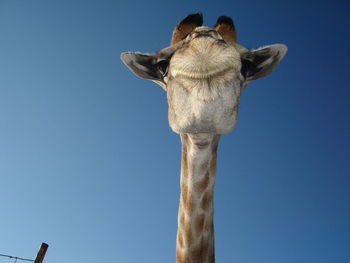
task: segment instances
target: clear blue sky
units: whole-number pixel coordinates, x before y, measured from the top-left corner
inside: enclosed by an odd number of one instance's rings
[[[350,263],[350,88],[349,84],[350,32],[350,1],[220,1],[178,1],[0,0],[0,253],[34,259],[41,241],[50,244],[45,263],[95,263],[99,262],[142,263],[175,262],[175,242],[179,189],[180,140],[168,127],[166,96],[162,89],[151,82],[137,78],[119,61],[119,54],[124,51],[154,52],[168,45],[173,26],[189,13],[203,11],[206,25],[213,25],[219,15],[231,16],[236,24],[239,42],[250,48],[276,43],[286,43],[289,47],[288,55],[270,76],[250,84],[241,97],[238,123],[235,130],[222,138],[219,148],[217,179],[215,195],[216,258],[218,263]],[[14,262],[6,258],[0,258],[0,263]]]

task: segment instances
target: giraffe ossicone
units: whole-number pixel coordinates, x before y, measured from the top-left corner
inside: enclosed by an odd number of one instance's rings
[[[283,44],[276,44],[250,50],[238,44],[235,27],[231,18],[222,16],[218,18],[216,25],[212,28],[203,26],[203,18],[201,14],[191,14],[177,24],[172,35],[171,45],[154,54],[135,52],[122,53],[121,58],[127,67],[139,77],[153,81],[162,87],[167,93],[169,124],[173,131],[181,135],[182,151],[180,184],[181,194],[179,207],[177,240],[176,247],[177,263],[186,262],[214,263],[213,194],[216,169],[216,155],[220,135],[230,132],[236,124],[238,105],[241,92],[249,82],[269,74],[283,58],[287,51],[287,46]]]

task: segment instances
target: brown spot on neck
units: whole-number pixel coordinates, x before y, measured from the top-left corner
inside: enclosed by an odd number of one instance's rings
[[[200,205],[203,210],[207,212],[211,212],[207,210],[213,209],[212,208],[213,194],[213,192],[212,191],[208,190],[203,196],[201,200]]]
[[[195,184],[195,189],[197,193],[197,194],[201,194],[202,193],[208,188],[210,181],[210,175],[209,171],[206,171],[206,172],[202,179]]]
[[[197,216],[195,220],[195,227],[196,233],[201,234],[202,234],[204,225],[205,216],[204,214],[201,214],[197,215]]]

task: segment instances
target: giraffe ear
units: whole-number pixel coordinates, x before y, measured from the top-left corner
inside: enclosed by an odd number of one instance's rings
[[[168,64],[168,60],[166,59],[158,61],[155,55],[145,54],[137,52],[126,52],[121,54],[121,59],[126,66],[136,75],[142,78],[151,80],[156,81],[163,81],[163,78],[166,74]]]
[[[229,42],[236,43],[237,41],[237,36],[235,27],[233,21],[230,17],[222,16],[220,16],[217,21],[216,25],[214,27],[215,30],[221,35],[224,40]]]
[[[241,54],[241,58],[242,64],[241,73],[246,80],[249,81],[257,79],[265,76],[272,72],[274,68],[278,65],[285,55],[288,49],[286,45],[282,44],[273,44],[275,45],[266,46],[258,49],[245,52]]]
[[[203,23],[203,17],[201,13],[196,13],[198,14],[191,14],[189,15],[177,24],[173,32],[172,36],[171,45],[173,45],[181,41],[197,27],[201,26]]]

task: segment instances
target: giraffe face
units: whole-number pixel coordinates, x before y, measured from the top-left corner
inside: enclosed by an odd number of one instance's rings
[[[223,134],[229,132],[234,126],[236,122],[237,111],[240,93],[244,83],[244,79],[240,71],[242,66],[239,53],[233,44],[226,42],[216,30],[206,27],[198,27],[184,39],[182,45],[173,54],[170,60],[165,81],[169,108],[168,113],[169,123],[174,132],[181,133],[200,133]]]
[[[282,44],[277,44],[253,50],[249,50],[236,43],[236,35],[232,20],[226,17],[220,17],[216,26],[212,28],[202,26],[202,16],[197,14],[188,16],[177,25],[173,33],[172,45],[153,55],[131,52],[123,53],[120,58],[136,75],[153,81],[160,85],[167,93],[169,123],[173,131],[177,133],[196,133],[225,134],[232,130],[236,122],[240,93],[249,81],[265,76],[271,72],[284,56],[287,50],[286,46]]]

